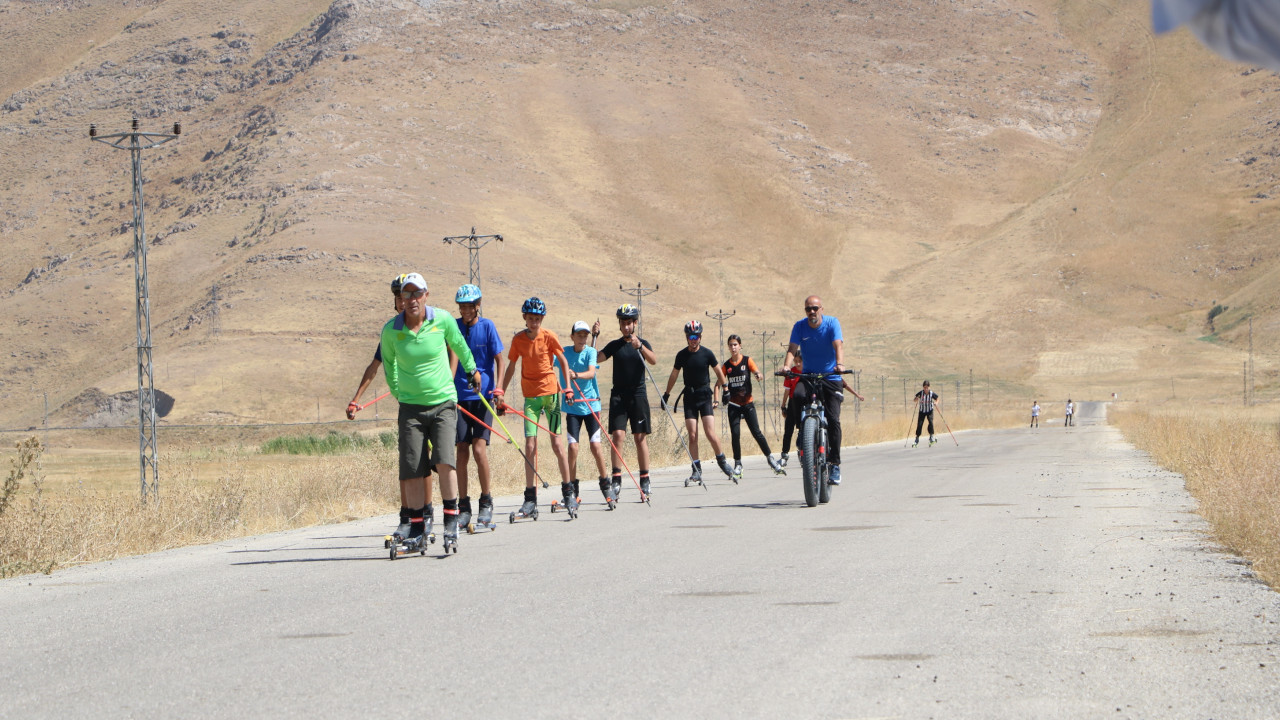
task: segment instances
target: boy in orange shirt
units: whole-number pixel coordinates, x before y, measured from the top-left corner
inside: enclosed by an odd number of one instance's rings
[[[545,412],[547,427],[550,431],[552,448],[561,474],[563,502],[572,519],[576,518],[578,503],[573,485],[570,481],[568,461],[560,431],[562,419],[561,390],[553,361],[558,360],[562,368],[569,367],[560,342],[552,331],[540,328],[547,312],[545,305],[538,297],[530,297],[521,307],[527,329],[516,334],[509,345],[508,363],[497,397],[504,397],[519,360],[521,368],[521,386],[524,397],[525,433],[525,454],[530,460],[525,469],[526,485],[523,504],[513,517],[537,517],[535,472],[531,463],[536,463],[538,419]],[[576,379],[576,373],[568,372],[568,380]]]

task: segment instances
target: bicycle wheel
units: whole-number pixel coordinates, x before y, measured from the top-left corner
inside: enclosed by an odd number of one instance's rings
[[[802,469],[802,481],[805,500],[808,506],[812,507],[818,505],[820,477],[818,440],[820,423],[817,417],[810,416],[803,419],[798,440],[798,447]]]
[[[818,499],[819,503],[824,504],[829,503],[831,496],[831,486],[828,481],[830,476],[830,467],[827,461],[827,444],[828,438],[825,430],[820,432],[819,441],[820,439],[817,455],[821,471],[818,478]]]

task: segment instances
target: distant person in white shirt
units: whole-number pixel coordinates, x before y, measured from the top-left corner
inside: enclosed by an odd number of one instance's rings
[[[1031,409],[1031,422],[1030,427],[1034,428],[1038,427],[1038,419],[1042,408],[1038,405],[1038,401],[1033,401],[1033,405]]]
[[[1184,25],[1206,46],[1227,59],[1280,71],[1280,3],[1255,0],[1152,0],[1152,26],[1157,34],[1169,32]]]
[[[1065,419],[1064,426],[1069,427],[1074,426],[1073,415],[1074,406],[1072,400],[1068,399],[1065,406]]]

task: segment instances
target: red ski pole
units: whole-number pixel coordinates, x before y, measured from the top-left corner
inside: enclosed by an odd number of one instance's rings
[[[625,462],[621,452],[614,443],[612,439],[611,434],[601,420],[600,415],[590,406],[591,400],[579,400],[573,402],[586,402],[589,410],[595,418],[600,427],[602,432],[608,440],[611,447],[631,478],[641,494],[642,501],[651,507],[651,504],[648,496],[643,490],[636,478]],[[570,381],[574,386],[577,393],[581,396],[581,391],[575,380],[571,379]]]
[[[511,438],[506,436],[481,420],[458,404],[457,409],[465,415],[476,421],[509,444],[513,446],[532,470],[541,482],[544,489],[549,487],[548,483],[541,477],[536,468],[529,460],[527,456]],[[485,404],[486,408],[490,407],[486,401]],[[489,412],[494,412],[491,408]]]

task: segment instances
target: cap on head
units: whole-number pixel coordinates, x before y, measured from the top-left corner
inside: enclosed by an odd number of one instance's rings
[[[428,286],[423,276],[415,271],[401,276],[401,288],[403,289],[411,284],[421,290],[427,290]]]
[[[480,300],[482,296],[481,290],[477,285],[468,283],[460,286],[456,293],[455,298],[455,303],[474,303]]]
[[[584,321],[576,321],[572,327],[571,334],[576,333],[581,331],[590,332],[590,326]]]
[[[686,336],[701,336],[703,332],[703,326],[698,320],[690,320],[684,327],[684,332]]]
[[[398,296],[400,293],[401,287],[406,274],[399,274],[391,283],[391,290],[392,294]]]
[[[542,300],[537,297],[529,297],[523,304],[521,310],[522,314],[530,314],[546,316],[546,307]]]
[[[638,320],[640,316],[640,310],[636,305],[629,303],[621,304],[616,311],[616,317],[619,319]]]

